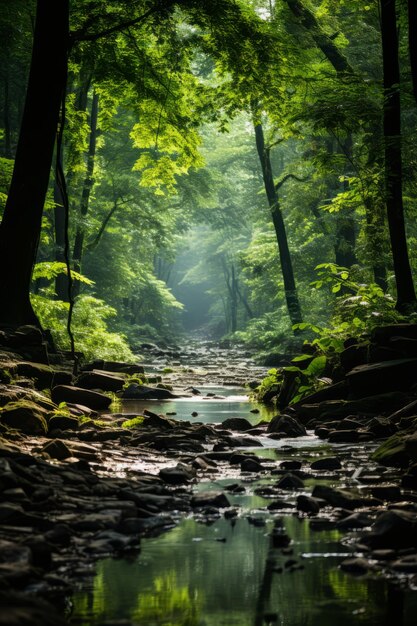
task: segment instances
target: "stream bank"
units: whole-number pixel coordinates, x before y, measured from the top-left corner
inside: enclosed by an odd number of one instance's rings
[[[170,595],[166,592],[150,622],[149,613],[131,611],[129,615],[96,611],[94,615],[82,610],[82,603],[107,606],[102,595],[90,592],[88,586],[98,587],[104,560],[112,555],[138,564],[148,545],[170,545],[171,538],[185,531],[189,539],[177,560],[184,560],[190,541],[198,546],[201,538],[217,550],[225,547],[219,557],[224,564],[237,559],[235,550],[252,555],[255,532],[260,546],[257,564],[248,564],[248,571],[262,572],[261,592],[249,613],[250,624],[280,623],[276,602],[285,586],[283,574],[294,577],[302,594],[311,576],[318,581],[313,596],[327,589],[320,599],[324,608],[305,624],[323,623],[323,614],[341,621],[343,613],[365,625],[381,624],[395,607],[397,624],[408,624],[415,596],[417,551],[416,542],[417,497],[412,485],[404,485],[404,467],[382,466],[369,459],[382,438],[375,435],[359,441],[334,442],[323,440],[297,418],[265,422],[247,404],[246,416],[235,416],[227,421],[204,423],[201,409],[192,412],[193,402],[217,408],[228,405],[227,395],[263,373],[250,363],[250,356],[222,350],[222,361],[216,364],[213,345],[204,361],[200,353],[190,368],[187,355],[154,354],[155,346],[137,370],[149,371],[147,383],[167,394],[164,413],[156,400],[133,399],[147,405],[137,426],[122,426],[139,411],[90,412],[90,419],[77,420],[74,411],[87,411],[76,407],[71,415],[59,415],[42,392],[22,384],[23,371],[31,371],[35,385],[43,389],[44,378],[52,370],[59,393],[65,393],[65,369],[41,369],[7,353],[9,369],[17,373],[14,383],[4,386],[3,397],[19,396],[46,410],[28,423],[48,422],[44,433],[26,433],[5,423],[12,410],[2,410],[1,474],[3,497],[1,520],[2,582],[9,613],[2,612],[7,625],[50,623],[98,624],[121,619],[133,624],[164,623],[160,611]],[[95,365],[81,374],[76,383],[95,384],[108,378],[117,379]],[[378,581],[391,580],[390,586],[381,583],[374,598],[352,606],[353,596]],[[336,577],[340,582],[331,588],[356,590],[340,600],[340,593],[328,592],[330,581]],[[45,621],[39,619],[40,597],[56,607],[57,614],[46,608]],[[310,558],[327,574],[321,578],[310,568]],[[218,619],[200,612],[192,624]],[[84,398],[98,400],[94,390],[84,389]],[[243,617],[224,613],[223,624]],[[238,599],[230,597],[223,606],[235,607]],[[230,532],[242,537],[234,549]],[[299,536],[304,535],[315,536],[308,546]],[[180,579],[177,585],[170,584],[169,590],[184,589]],[[154,578],[143,593],[151,593]],[[329,613],[329,603],[340,608]],[[93,577],[96,561],[99,579]],[[180,595],[185,606],[191,600]],[[188,412],[180,417],[178,407]],[[348,583],[353,575],[358,583]]]

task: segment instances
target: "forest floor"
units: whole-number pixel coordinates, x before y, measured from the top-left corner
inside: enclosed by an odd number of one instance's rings
[[[220,391],[257,383],[266,370],[254,364],[250,355],[227,345],[200,344],[187,350],[163,349],[149,345],[143,366],[148,379],[145,386],[133,382],[127,390],[104,394],[96,390],[126,378],[122,364],[111,364],[119,373],[105,372],[106,364],[95,363],[74,381],[66,364],[44,365],[22,358],[22,348],[15,352],[8,345],[0,355],[4,383],[1,388],[0,488],[3,496],[0,506],[0,625],[68,624],[71,593],[93,574],[96,561],[107,556],[128,555],[139,551],[141,538],[158,535],[174,527],[187,515],[207,524],[221,516],[231,520],[243,515],[256,524],[265,514],[274,518],[273,549],[285,553],[292,541],[280,521],[284,512],[310,521],[311,528],[336,528],[343,532],[352,555],[339,564],[343,570],[359,576],[383,576],[406,588],[417,589],[417,480],[415,422],[417,400],[414,388],[388,389],[358,400],[313,398],[269,422],[247,404],[246,415],[205,422],[192,406],[223,400]],[[236,496],[251,489],[263,498],[264,505],[255,511],[241,509]],[[387,446],[389,459],[372,457],[376,448],[394,435],[398,439]],[[104,399],[107,408],[120,394],[130,395],[124,406],[112,405],[112,410],[91,406]],[[224,489],[204,489],[204,484],[226,477],[235,479]],[[142,402],[142,410],[125,413],[131,399]],[[190,419],[178,418],[180,400],[190,413]],[[73,381],[80,396],[63,400],[67,389],[73,394]],[[299,558],[292,558],[291,569],[303,568]],[[48,375],[53,401],[43,390],[48,387]],[[164,411],[151,397],[165,401]],[[372,392],[373,379],[368,376],[366,384]],[[274,456],[262,454],[273,446]],[[143,419],[131,422],[139,414]]]

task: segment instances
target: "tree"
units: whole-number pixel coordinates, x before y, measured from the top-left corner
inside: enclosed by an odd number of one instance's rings
[[[31,306],[29,295],[32,271],[36,258],[45,199],[47,191],[62,98],[65,91],[69,42],[69,1],[38,0],[31,64],[25,103],[11,184],[0,230],[0,325],[39,324]]]
[[[417,303],[409,260],[405,227],[402,186],[403,186],[401,130],[400,70],[398,56],[398,43],[396,5],[395,0],[380,0],[383,71],[384,100],[383,111],[383,123],[385,147],[385,175],[386,205],[394,267],[397,291],[397,309],[404,313],[416,309]]]

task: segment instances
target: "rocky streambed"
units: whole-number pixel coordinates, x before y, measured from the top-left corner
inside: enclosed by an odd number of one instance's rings
[[[246,415],[204,423],[201,406],[227,406],[228,390],[252,383],[264,372],[241,353],[209,346],[183,354],[149,348],[148,359],[139,365],[93,363],[75,379],[64,364],[40,366],[7,345],[1,356],[4,384],[1,390],[0,503],[0,574],[2,583],[0,624],[213,624],[295,624],[352,623],[352,618],[364,625],[391,623],[408,624],[415,617],[417,580],[417,498],[413,440],[413,385],[366,403],[352,413],[353,400],[312,398],[268,421],[260,417],[259,408],[247,403]],[[127,394],[124,404],[114,404],[115,398]],[[134,380],[146,371],[146,384]],[[143,404],[132,413],[132,402]],[[235,581],[233,593],[224,591]],[[130,582],[134,566],[136,585]],[[248,589],[238,589],[240,579]],[[198,401],[199,411],[191,410]]]

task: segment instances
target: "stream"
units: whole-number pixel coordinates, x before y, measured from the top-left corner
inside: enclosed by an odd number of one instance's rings
[[[182,513],[178,517],[176,526],[161,535],[142,539],[140,552],[120,559],[108,558],[97,562],[94,577],[87,580],[73,596],[70,625],[75,626],[327,626],[393,626],[414,626],[417,612],[417,592],[406,591],[384,579],[370,576],[354,576],[341,571],[339,564],[349,556],[359,556],[344,538],[344,534],[322,520],[294,515],[296,494],[288,491],[278,510],[268,510],[270,479],[262,476],[243,476],[228,466],[228,473],[214,480],[209,477],[192,486],[194,490],[223,490],[239,512],[238,516],[204,517]],[[262,376],[262,371],[247,361],[243,365],[239,353],[233,358],[226,352],[227,369],[218,362],[212,367],[210,358],[186,370],[181,362],[172,367],[171,379],[196,386],[202,394],[168,401],[126,401],[116,410],[125,415],[141,413],[145,408],[181,420],[193,420],[203,423],[219,423],[230,417],[244,417],[254,424],[273,415],[268,409],[249,401],[246,390],[238,384],[245,378]],[[276,464],[277,460],[312,459],[330,448],[332,454],[359,468],[366,457],[365,451],[354,451],[351,446],[336,444],[331,446],[309,433],[307,437],[277,440],[262,438],[263,447],[254,449],[257,455]],[[336,486],[335,477],[329,472],[319,479],[305,481],[306,488],[317,482]],[[156,373],[171,364],[169,360],[160,359],[150,363],[145,369]],[[291,538],[288,546],[280,542],[282,530]],[[209,349],[208,354],[212,358],[214,350]]]

